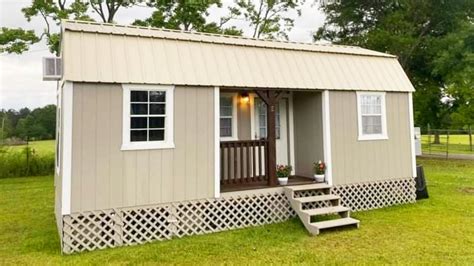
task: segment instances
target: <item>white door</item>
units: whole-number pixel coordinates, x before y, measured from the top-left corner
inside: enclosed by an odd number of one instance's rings
[[[280,101],[276,111],[276,160],[277,164],[289,165],[288,154],[288,112],[287,99],[283,97]],[[266,104],[258,98],[255,98],[255,115],[254,119],[255,123],[253,135],[255,139],[266,138],[267,134]]]

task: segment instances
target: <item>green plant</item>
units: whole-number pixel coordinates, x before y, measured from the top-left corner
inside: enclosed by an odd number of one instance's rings
[[[288,177],[290,174],[292,170],[292,166],[290,165],[277,165],[276,171],[277,177]]]
[[[313,164],[313,169],[316,174],[321,175],[325,173],[326,167],[325,163],[320,160],[318,162]]]
[[[21,150],[17,150],[9,148],[4,147],[0,147],[0,178],[14,177],[23,176],[30,176],[49,175],[54,173],[54,166],[55,162],[53,153],[41,154],[36,153],[35,149],[28,147],[22,148]]]

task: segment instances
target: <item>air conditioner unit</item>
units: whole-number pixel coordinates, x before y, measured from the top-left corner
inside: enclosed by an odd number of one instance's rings
[[[43,81],[60,80],[62,75],[62,63],[61,58],[57,57],[44,57],[43,60]]]

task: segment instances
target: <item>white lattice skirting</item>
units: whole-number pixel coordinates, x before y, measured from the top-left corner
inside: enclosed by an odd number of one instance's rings
[[[112,247],[123,246],[192,235],[203,234],[253,226],[282,222],[296,215],[295,214],[281,188],[268,190],[248,191],[243,194],[234,193],[214,199],[197,200],[156,205],[85,212],[63,216],[62,251],[67,254],[89,250],[102,249]],[[415,201],[415,183],[412,178],[401,179],[337,186],[333,188],[333,193],[341,196],[344,205],[350,207],[355,211],[372,209]]]

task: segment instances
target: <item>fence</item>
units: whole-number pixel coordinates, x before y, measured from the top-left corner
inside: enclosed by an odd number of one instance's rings
[[[435,129],[427,128],[427,130],[423,132],[421,141],[422,143],[422,153],[425,155],[435,155],[442,156],[448,158],[470,158],[474,159],[474,152],[472,131],[470,128],[466,130],[440,129]]]

